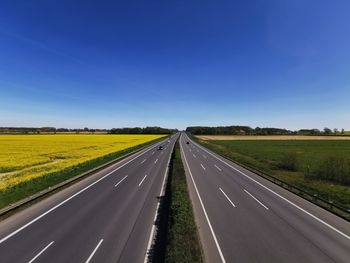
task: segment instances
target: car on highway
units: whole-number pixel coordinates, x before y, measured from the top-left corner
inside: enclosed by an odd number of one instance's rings
[[[187,141],[186,144],[189,144],[189,141]]]
[[[161,144],[158,148],[158,150],[163,150],[163,146]]]

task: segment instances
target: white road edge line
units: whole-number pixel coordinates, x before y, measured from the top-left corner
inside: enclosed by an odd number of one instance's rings
[[[103,241],[103,239],[101,239],[95,248],[92,252],[89,257],[86,261],[85,263],[89,263],[92,258]]]
[[[148,261],[148,257],[149,253],[151,250],[152,243],[154,238],[155,230],[155,223],[157,219],[158,212],[160,205],[160,201],[161,199],[159,197],[158,201],[157,206],[154,217],[154,222],[152,226],[150,236],[149,238],[147,247],[144,260],[144,263],[147,263]],[[159,196],[161,197],[164,195],[164,191],[166,179],[168,173],[171,156],[174,149],[174,144],[170,153],[163,179],[162,185]]]
[[[267,210],[268,210],[270,209],[266,206],[255,197],[249,192],[245,189],[242,189],[249,195],[262,206]]]
[[[144,159],[141,163],[142,164],[148,159]]]
[[[192,180],[196,192],[202,208],[206,219],[210,229],[212,235],[217,248],[221,259],[223,263],[226,263],[226,261],[224,257],[219,244],[216,237],[215,233],[213,229],[210,221],[206,211],[200,195],[193,177],[192,173],[190,169],[184,152],[182,146],[180,142],[180,147],[184,157],[185,162]]]
[[[201,164],[200,164],[204,171],[205,170],[207,169]]]
[[[147,176],[147,174],[146,174],[141,181],[138,186],[140,187],[143,182]]]
[[[120,169],[136,159],[149,151],[155,147],[156,147],[163,142],[159,142],[158,144],[152,145],[147,149],[133,158],[123,164],[110,172],[97,180],[84,188],[61,202],[45,212],[39,216],[30,221],[26,224],[9,234],[0,240],[0,244],[18,233],[29,226],[43,217],[56,209],[75,197],[91,187],[107,177],[116,171]]]
[[[216,165],[213,165],[220,171],[222,171],[222,169]]]
[[[231,168],[262,187],[280,198],[293,206],[311,217],[317,221],[322,224],[341,235],[342,236],[350,240],[350,236],[346,234],[329,224],[324,221],[316,216],[297,205],[291,201],[272,190],[261,183],[252,178],[223,160],[222,160],[212,153],[208,151],[204,148],[203,147],[198,145],[203,150]]]
[[[127,176],[123,176],[125,177],[121,179],[114,187],[116,187],[128,177],[128,175],[125,175]]]
[[[50,243],[43,249],[33,258],[27,263],[31,263],[33,262],[43,253],[55,242],[53,241]]]
[[[231,204],[233,207],[237,207],[235,205],[226,194],[219,186],[219,189],[226,198]]]
[[[158,159],[159,158],[157,158],[154,163],[155,165],[157,163]]]

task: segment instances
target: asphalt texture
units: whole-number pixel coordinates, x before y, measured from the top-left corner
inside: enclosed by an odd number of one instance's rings
[[[81,181],[23,210],[0,222],[0,263],[32,262],[58,263],[67,262],[142,262],[147,261],[149,249],[152,242],[154,231],[155,216],[157,212],[159,198],[162,192],[167,175],[167,169],[173,147],[178,136],[177,134],[170,138],[157,143],[96,173]],[[162,150],[158,149],[159,145],[163,146]]]
[[[350,223],[343,219],[268,181],[230,161],[212,152],[188,138],[183,132],[180,139],[180,146],[196,220],[205,257],[207,262],[350,262]]]

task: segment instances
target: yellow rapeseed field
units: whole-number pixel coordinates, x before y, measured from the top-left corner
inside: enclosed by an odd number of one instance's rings
[[[109,135],[105,134],[101,135],[81,134],[66,134],[62,135],[0,135],[0,190],[16,185],[22,182],[61,170],[99,157],[131,147],[162,137],[164,135]]]

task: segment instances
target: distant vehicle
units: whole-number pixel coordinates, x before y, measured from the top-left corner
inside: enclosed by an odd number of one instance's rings
[[[158,148],[158,150],[163,150],[163,146],[161,144]]]
[[[186,144],[189,144],[189,141],[187,141]]]

